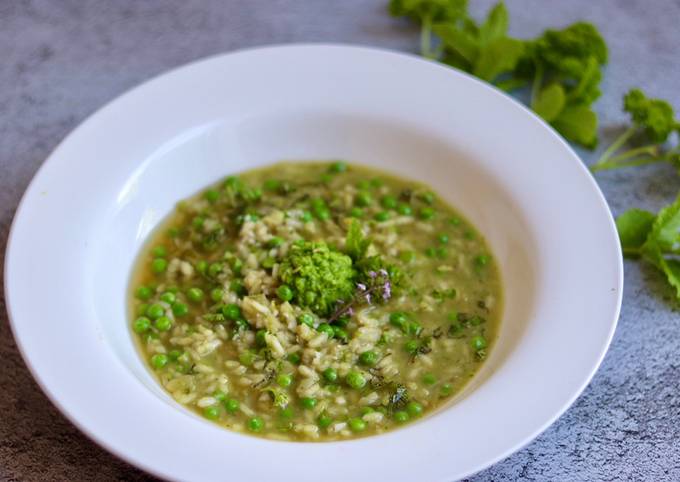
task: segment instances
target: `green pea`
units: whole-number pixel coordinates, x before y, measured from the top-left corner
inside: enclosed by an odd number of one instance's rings
[[[360,413],[362,417],[367,414],[375,412],[375,411],[372,407],[366,406],[365,406],[361,408]]]
[[[328,324],[326,323],[322,323],[317,327],[317,331],[321,333],[326,333],[330,339],[334,336],[334,331],[332,327]]]
[[[172,326],[172,322],[169,317],[164,316],[162,316],[157,319],[156,319],[154,324],[156,328],[160,331],[168,331]]]
[[[230,290],[234,292],[239,296],[241,296],[245,295],[247,291],[246,291],[245,287],[241,281],[237,280],[233,280],[230,284]]]
[[[339,327],[345,328],[349,323],[351,319],[351,317],[347,315],[342,315],[333,323]]]
[[[261,263],[262,267],[266,269],[271,269],[276,263],[276,259],[272,257],[266,257]]]
[[[406,410],[408,414],[412,417],[416,417],[422,414],[423,410],[423,406],[419,403],[414,401],[410,401],[406,406]]]
[[[189,313],[188,312],[189,310],[187,305],[183,303],[179,302],[175,302],[172,306],[172,310],[175,317],[180,317],[184,316]]]
[[[490,259],[491,258],[487,255],[481,254],[483,255],[479,255],[474,258],[474,262],[475,266],[480,268],[485,266],[489,263]]]
[[[208,262],[204,260],[199,260],[195,265],[195,269],[201,274],[205,274],[208,268]]]
[[[294,414],[294,412],[292,408],[291,407],[288,407],[280,409],[278,414],[280,418],[285,420],[293,418]]]
[[[331,214],[327,207],[322,209],[319,209],[314,212],[316,213],[314,213],[317,218],[318,219],[322,221],[328,220],[331,216]]]
[[[399,203],[396,208],[398,213],[399,214],[405,216],[410,216],[412,213],[412,207],[405,203]]]
[[[394,312],[390,314],[389,320],[392,325],[401,329],[405,327],[408,320],[407,315],[402,312]]]
[[[406,342],[404,346],[404,348],[407,352],[411,354],[415,354],[417,353],[419,348],[419,344],[417,340],[411,340],[407,342]]]
[[[264,181],[263,185],[263,189],[266,191],[274,191],[278,190],[281,186],[281,182],[275,179],[268,179]]]
[[[242,365],[246,366],[250,366],[253,363],[255,356],[252,352],[248,351],[243,351],[239,356],[239,361]]]
[[[160,300],[165,302],[171,305],[175,302],[176,298],[176,295],[171,292],[167,291],[160,295]]]
[[[378,178],[372,178],[370,181],[370,186],[373,188],[377,188],[383,185],[383,183],[382,179]]]
[[[431,204],[435,201],[435,196],[433,192],[427,192],[423,193],[419,196],[421,200],[427,204]]]
[[[249,419],[247,423],[248,429],[253,432],[259,432],[264,426],[264,422],[262,418],[256,416]]]
[[[243,261],[239,258],[234,258],[231,264],[232,268],[232,270],[236,275],[240,274],[243,266]]]
[[[199,229],[203,226],[205,219],[199,215],[192,220],[192,225],[195,229]]]
[[[326,184],[332,181],[333,177],[333,175],[329,173],[325,173],[320,176],[320,182]]]
[[[299,364],[301,360],[301,358],[299,354],[297,353],[292,353],[287,356],[287,360],[291,363],[295,365]]]
[[[157,274],[163,273],[166,270],[168,263],[164,258],[155,258],[152,262],[151,267],[152,271]]]
[[[447,257],[448,253],[446,249],[442,247],[440,247],[436,249],[436,254],[438,258],[443,259]]]
[[[149,318],[142,316],[135,320],[133,324],[133,328],[136,333],[143,333],[149,330],[151,326],[151,322],[150,322]]]
[[[288,285],[284,284],[280,286],[279,286],[277,290],[277,294],[279,298],[283,301],[288,301],[292,300],[293,296],[293,291]]]
[[[261,329],[256,332],[255,339],[255,341],[257,346],[262,347],[266,346],[266,341],[265,337],[267,332],[263,329]]]
[[[475,336],[471,339],[470,343],[471,347],[476,351],[480,351],[486,348],[487,347],[487,343],[486,339],[482,336]]]
[[[442,385],[440,389],[440,395],[445,397],[446,396],[450,395],[452,392],[452,385],[448,383],[446,383]]]
[[[349,337],[349,336],[346,330],[343,328],[339,326],[334,325],[332,326],[333,332],[333,336],[338,339],[346,343]]]
[[[348,420],[348,425],[353,432],[360,432],[366,429],[367,423],[360,418],[352,418]]]
[[[204,296],[204,293],[202,289],[195,287],[188,289],[186,294],[188,299],[193,302],[197,303],[203,300]]]
[[[278,247],[282,245],[284,241],[281,237],[276,236],[272,238],[267,242],[267,246],[270,248],[274,248]]]
[[[207,418],[213,420],[217,419],[219,416],[219,407],[215,405],[205,407],[203,411],[203,415]]]
[[[346,377],[346,381],[349,386],[355,389],[361,389],[366,385],[367,381],[363,374],[357,371],[350,371]]]
[[[449,241],[449,237],[447,234],[443,233],[438,236],[438,239],[441,244],[447,244]]]
[[[388,220],[390,217],[390,213],[386,211],[380,211],[374,215],[374,219],[379,222],[383,222]]]
[[[372,366],[376,364],[378,360],[378,356],[376,352],[370,350],[364,352],[360,354],[359,359],[360,363],[367,366]]]
[[[422,330],[422,326],[416,321],[410,321],[405,325],[406,329],[406,333],[417,336]]]
[[[432,247],[430,247],[425,250],[425,255],[429,257],[435,257],[437,253],[436,249]]]
[[[347,169],[347,164],[344,162],[340,161],[332,163],[329,167],[329,171],[333,173],[341,173],[346,171]]]
[[[318,417],[317,422],[319,428],[324,429],[328,427],[332,424],[333,421],[331,417],[327,415],[325,411]]]
[[[313,327],[314,321],[314,317],[312,314],[308,313],[302,313],[298,318],[298,323],[306,325],[310,327]]]
[[[158,304],[152,304],[147,308],[146,312],[146,316],[152,320],[155,320],[164,315],[165,311],[164,307],[162,305]]]
[[[365,179],[363,179],[357,182],[357,188],[360,190],[366,190],[370,189],[371,185],[369,180]]]
[[[217,201],[219,197],[219,192],[211,189],[204,192],[204,197],[209,203],[213,203]]]
[[[228,304],[222,307],[222,313],[225,318],[229,320],[234,320],[238,319],[242,316],[241,311],[238,305],[231,303],[233,304]]]
[[[429,207],[424,207],[420,209],[419,214],[422,220],[430,220],[434,218],[435,214],[435,212],[433,208]]]
[[[227,399],[224,403],[225,408],[228,412],[233,413],[237,412],[240,408],[240,404],[239,401],[231,398]]]
[[[221,263],[213,263],[209,265],[208,271],[208,275],[213,278],[215,278],[223,269],[223,267]]]
[[[301,218],[300,218],[303,223],[307,223],[312,221],[313,217],[310,211],[304,211],[301,216]]]
[[[224,291],[220,288],[215,288],[211,290],[210,295],[211,300],[216,303],[222,300],[224,293]]]
[[[355,204],[359,207],[366,207],[372,204],[372,198],[370,194],[366,192],[358,192],[355,198]]]
[[[357,207],[352,207],[349,212],[350,216],[355,218],[359,218],[363,217],[364,212],[363,211],[361,208]]]
[[[431,385],[435,384],[437,380],[434,374],[431,373],[427,373],[423,375],[422,379],[423,383],[427,385]]]
[[[171,350],[168,354],[169,361],[176,362],[183,354],[183,352],[179,350],[175,349],[176,350]]]
[[[305,397],[301,399],[301,403],[304,408],[307,409],[312,409],[316,406],[317,402],[316,398]]]
[[[157,258],[162,258],[167,256],[167,251],[165,247],[161,245],[154,247],[151,252],[152,255]]]
[[[135,296],[139,299],[143,301],[149,300],[153,293],[152,289],[146,286],[141,286],[135,291]]]
[[[324,379],[331,383],[337,381],[338,377],[337,371],[331,367],[329,367],[324,370],[322,374],[323,374]]]
[[[405,411],[396,411],[393,416],[395,421],[398,423],[404,423],[408,421],[409,419],[409,414]]]
[[[151,358],[151,363],[154,368],[159,369],[165,367],[168,362],[168,357],[164,354],[157,353],[159,354],[154,354]]]
[[[393,209],[397,208],[398,203],[396,198],[395,197],[390,195],[387,195],[383,197],[381,201],[381,205],[386,209]]]
[[[226,395],[223,391],[219,390],[217,390],[213,393],[212,397],[216,399],[216,400],[220,402],[224,402],[226,399]]]
[[[292,375],[286,373],[282,373],[277,376],[276,380],[277,384],[283,388],[290,386],[293,380]]]

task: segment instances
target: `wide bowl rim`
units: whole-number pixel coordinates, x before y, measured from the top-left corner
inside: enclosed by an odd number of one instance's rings
[[[597,208],[606,210],[609,215],[609,229],[616,235],[616,228],[604,196],[587,169],[572,148],[544,122],[518,102],[485,83],[465,73],[444,67],[410,54],[379,48],[330,43],[304,43],[296,44],[262,46],[209,56],[164,72],[138,85],[114,98],[85,119],[59,143],[36,172],[20,201],[11,225],[6,248],[4,273],[5,297],[10,326],[20,353],[33,377],[47,397],[71,423],[92,440],[116,456],[156,476],[171,479],[174,475],[163,471],[157,464],[149,463],[143,458],[120,449],[82,422],[72,408],[64,405],[59,397],[32,361],[30,350],[19,331],[20,319],[13,306],[11,272],[16,250],[17,226],[30,199],[38,194],[37,189],[38,181],[44,174],[46,168],[63,147],[77,137],[83,128],[123,99],[156,83],[161,79],[172,76],[179,72],[190,70],[199,65],[219,61],[232,56],[257,55],[262,52],[268,52],[280,50],[289,51],[300,49],[323,49],[366,52],[406,59],[410,62],[431,67],[450,70],[465,81],[479,84],[491,95],[500,96],[513,103],[525,115],[532,116],[542,124],[546,135],[558,139],[565,151],[580,168],[599,198],[600,204]],[[583,374],[578,389],[547,419],[533,432],[482,465],[457,476],[463,477],[471,475],[496,463],[525,446],[545,430],[570,407],[590,382],[602,362],[613,337],[620,313],[623,289],[623,263],[620,246],[616,244],[618,262],[615,268],[617,272],[615,309],[611,315],[610,327],[597,355],[597,361],[588,372]]]

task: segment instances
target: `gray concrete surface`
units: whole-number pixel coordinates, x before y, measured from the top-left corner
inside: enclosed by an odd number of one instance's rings
[[[384,0],[147,0],[0,0],[0,254],[2,258],[13,213],[27,184],[53,147],[91,112],[134,85],[168,69],[203,56],[257,45],[291,42],[328,41],[372,45],[407,51],[414,50],[418,36],[414,28],[385,14]],[[559,481],[602,480],[680,480],[680,319],[671,292],[655,271],[627,261],[623,310],[612,346],[594,380],[567,413],[526,448],[470,479],[476,481],[542,480]],[[631,86],[641,86],[656,96],[668,98],[680,109],[678,90],[680,83],[680,0],[508,0],[512,34],[524,37],[583,18],[598,24],[609,44],[612,53],[597,109],[608,136],[613,135],[625,119],[619,107],[622,93]],[[61,416],[36,386],[18,353],[5,318],[4,299],[0,297],[0,479],[28,481],[147,480],[147,476],[98,448]],[[667,166],[650,166],[639,170],[600,174],[597,178],[615,214],[632,205],[656,209],[674,197],[680,185],[677,174]],[[492,1],[472,0],[474,13],[484,12]],[[68,329],[68,313],[63,314],[64,329]],[[587,163],[593,154],[582,153]]]

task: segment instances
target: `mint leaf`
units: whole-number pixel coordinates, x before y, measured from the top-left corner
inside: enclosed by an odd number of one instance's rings
[[[532,106],[532,108],[537,114],[548,122],[555,120],[565,107],[566,99],[566,94],[564,88],[559,84],[553,83],[541,90]]]
[[[552,123],[553,127],[566,138],[571,141],[576,142],[590,148],[594,148],[597,143],[597,116],[587,105],[571,105],[566,107]]]
[[[476,76],[484,80],[491,82],[502,73],[510,71],[514,69],[523,52],[524,46],[522,42],[518,40],[505,37],[494,40],[481,50],[480,54],[475,63],[472,73]]]
[[[504,37],[507,35],[509,20],[508,12],[503,2],[498,2],[489,13],[486,20],[479,28],[479,36],[481,44],[487,44],[494,40]]]
[[[644,210],[636,209],[630,209],[619,216],[616,220],[616,224],[622,248],[624,255],[631,256],[636,256],[640,254],[640,249],[647,239],[657,215]]]
[[[468,32],[450,24],[438,24],[433,26],[433,32],[440,37],[445,48],[454,52],[471,65],[475,62],[479,54],[479,46],[478,39]]]
[[[663,253],[677,253],[680,249],[680,195],[673,203],[660,210],[653,224],[652,229],[644,246],[643,249],[653,250],[657,250]]]

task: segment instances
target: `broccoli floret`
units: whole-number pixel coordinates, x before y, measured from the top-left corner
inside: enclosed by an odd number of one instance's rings
[[[354,281],[356,273],[349,256],[331,249],[324,243],[299,242],[293,245],[280,267],[279,276],[282,281],[293,289],[295,303],[302,307],[306,307],[318,315],[323,317],[331,314],[337,306],[339,301],[348,301],[352,296],[355,288]]]
[[[629,91],[624,98],[624,110],[630,114],[634,124],[643,129],[645,133],[651,141],[659,143],[665,142],[672,131],[677,127],[672,106],[664,100],[648,98],[641,90],[636,88]]]

